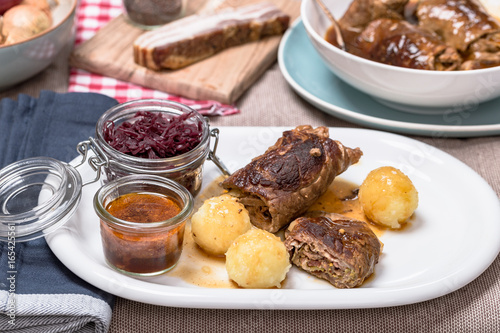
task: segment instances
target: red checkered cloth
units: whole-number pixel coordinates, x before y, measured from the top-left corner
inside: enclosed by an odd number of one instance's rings
[[[235,114],[241,112],[233,105],[227,105],[211,100],[192,100],[143,87],[111,78],[92,73],[72,67],[70,70],[69,87],[68,91],[77,92],[94,92],[103,94],[114,98],[121,103],[138,99],[157,98],[166,99],[182,103],[188,105],[204,115],[213,116],[218,116]],[[99,29],[106,25],[109,21],[122,13],[122,0],[81,0],[76,14],[77,18],[77,25],[75,42],[75,46],[80,44],[94,36]]]

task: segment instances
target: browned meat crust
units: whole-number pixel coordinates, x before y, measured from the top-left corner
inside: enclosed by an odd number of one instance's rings
[[[359,148],[353,149],[345,147],[339,142],[329,138],[328,130],[325,126],[314,129],[310,126],[306,125],[284,132],[282,137],[262,155],[255,158],[245,167],[237,171],[222,183],[223,188],[230,190],[232,194],[240,198],[240,202],[244,204],[250,213],[251,222],[256,226],[270,232],[275,232],[285,226],[293,219],[304,213],[327,189],[336,176],[343,172],[351,165],[357,162],[363,153]]]
[[[461,55],[453,48],[448,46],[442,41],[438,35],[430,31],[411,24],[403,20],[385,19],[378,19],[371,22],[356,39],[351,52],[361,57],[386,64],[402,67],[418,69],[447,71],[458,69],[461,63]]]
[[[337,288],[353,288],[361,285],[374,271],[375,264],[378,262],[381,251],[381,243],[373,232],[364,222],[350,219],[342,215],[336,214],[322,213],[312,217],[300,217],[291,224],[284,243],[289,252],[292,263],[307,272],[317,277],[328,281]]]
[[[437,33],[445,43],[461,52],[463,59],[463,63],[460,68],[462,70],[468,70],[500,66],[500,23],[488,13],[481,3],[475,0],[420,0],[417,5],[415,14],[418,20],[418,25]]]
[[[457,0],[453,1],[447,0],[420,0],[417,7],[416,14],[420,26],[424,27],[439,34],[448,45],[462,52],[466,51],[471,43],[488,34],[499,31],[500,27],[497,21],[490,15],[489,15],[481,4],[474,0]]]
[[[345,30],[357,31],[359,33],[372,21],[380,18],[397,19],[403,19],[404,9],[409,0],[354,0],[350,5],[346,12],[339,21],[340,26]]]
[[[348,52],[374,61],[402,67],[433,70],[470,70],[500,66],[500,22],[490,15],[479,0],[353,0],[347,11],[339,21]],[[333,44],[337,45],[335,40],[326,39]]]

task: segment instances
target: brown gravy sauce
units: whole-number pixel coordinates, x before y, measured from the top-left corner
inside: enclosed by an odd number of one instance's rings
[[[329,43],[337,47],[339,47],[336,37],[336,31],[333,25],[327,29],[327,30],[324,36],[324,39]]]
[[[208,288],[239,288],[237,284],[229,280],[225,268],[225,257],[216,257],[206,254],[194,241],[191,234],[190,222],[188,221],[185,232],[182,256],[174,269],[167,273],[170,277],[177,277],[188,283],[201,287]],[[319,210],[330,212],[339,213],[351,218],[367,222],[357,198],[357,193],[358,185],[340,178],[336,178],[324,195],[323,194],[309,210]],[[195,200],[194,212],[202,205],[205,200],[211,197],[221,195],[223,191],[218,184],[223,180],[222,176],[208,185],[198,196]],[[377,228],[374,224],[367,223],[379,238],[384,232],[384,229]],[[281,287],[286,287],[286,278]],[[282,237],[281,231],[276,234]]]
[[[353,219],[366,222],[366,223],[379,238],[384,233],[385,229],[376,226],[368,221],[361,207],[357,194],[359,187],[359,185],[345,180],[341,178],[336,178],[325,194],[324,194],[310,207],[309,211],[319,210],[327,212],[338,213]]]

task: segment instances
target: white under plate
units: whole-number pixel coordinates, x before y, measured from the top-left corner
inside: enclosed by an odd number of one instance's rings
[[[478,277],[492,262],[500,251],[500,203],[495,192],[477,173],[455,158],[427,144],[394,134],[365,129],[330,128],[330,136],[350,147],[359,147],[365,152],[360,162],[347,170],[341,177],[346,180],[360,184],[370,170],[389,164],[400,169],[412,179],[419,193],[419,206],[409,226],[400,231],[386,231],[380,236],[385,248],[373,276],[359,288],[346,290],[337,289],[293,267],[290,271],[282,289],[264,289],[250,290],[234,288],[209,288],[193,285],[176,276],[176,270],[189,268],[191,275],[198,275],[201,280],[212,271],[211,267],[202,267],[183,252],[178,265],[170,272],[157,277],[138,279],[121,274],[107,266],[103,257],[98,219],[93,210],[92,198],[99,185],[84,186],[81,206],[66,225],[46,237],[49,245],[58,258],[74,273],[96,287],[124,298],[151,304],[180,307],[201,308],[258,309],[326,309],[383,307],[414,303],[435,298],[457,290]],[[271,127],[222,127],[218,155],[231,171],[243,166],[275,142],[285,128]],[[206,161],[203,182],[207,184],[221,175],[212,162]],[[89,168],[82,171],[84,180],[92,178],[93,172]],[[228,279],[223,270],[221,280]],[[223,267],[223,260],[215,263]],[[213,267],[213,271],[221,268]]]
[[[302,21],[298,19],[283,37],[279,47],[278,60],[282,74],[293,89],[308,102],[328,114],[354,123],[372,128],[402,133],[438,137],[474,137],[494,135],[500,134],[500,98],[487,102],[479,104],[476,109],[439,115],[430,115],[402,112],[380,103],[368,95],[352,87],[334,75],[328,68],[311,43],[304,28]]]

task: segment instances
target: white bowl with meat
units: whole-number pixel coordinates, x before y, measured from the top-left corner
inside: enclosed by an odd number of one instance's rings
[[[491,13],[496,5],[491,6],[484,0],[482,4],[474,0],[451,1],[447,0],[395,0],[391,1],[369,0],[322,0],[340,24],[347,52],[335,45],[334,33],[326,34],[332,24],[315,0],[303,0],[301,7],[301,17],[310,40],[330,70],[343,81],[371,96],[380,103],[402,111],[426,114],[447,114],[457,112],[469,112],[477,110],[480,103],[500,97],[500,23]],[[469,13],[470,21],[464,23],[464,4]],[[454,5],[461,2],[461,7]]]
[[[10,0],[2,4],[0,20],[0,90],[4,90],[28,79],[39,73],[50,65],[65,46],[73,41],[75,33],[75,15],[77,0],[28,0],[21,1]],[[10,4],[16,6],[3,8],[5,4]],[[3,13],[6,8],[7,12]]]

